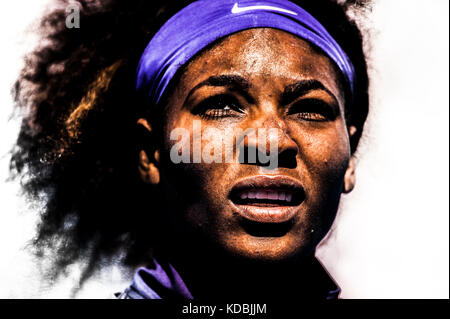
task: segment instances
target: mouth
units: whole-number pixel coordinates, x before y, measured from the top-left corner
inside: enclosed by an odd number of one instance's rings
[[[260,175],[241,180],[234,186],[230,192],[229,197],[234,206],[237,213],[247,220],[259,223],[269,223],[273,224],[280,223],[285,223],[291,220],[296,216],[305,197],[304,189],[298,181],[290,177],[278,175],[273,176],[267,175]]]

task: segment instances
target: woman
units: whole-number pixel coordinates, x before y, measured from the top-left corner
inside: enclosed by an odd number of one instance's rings
[[[81,1],[81,29],[65,28],[65,10],[57,10],[45,17],[43,24],[48,42],[27,59],[28,63],[16,85],[16,100],[20,106],[28,106],[12,162],[15,173],[25,173],[24,186],[27,193],[45,203],[35,243],[38,255],[53,251],[54,277],[75,261],[87,260],[81,283],[103,264],[124,255],[124,264],[139,268],[130,286],[119,298],[179,299],[236,296],[330,299],[339,296],[339,289],[314,257],[315,248],[329,230],[336,214],[341,194],[350,192],[355,184],[353,155],[359,142],[368,110],[368,78],[360,31],[346,15],[346,6],[332,1],[225,1],[150,2],[137,0],[131,3]]]

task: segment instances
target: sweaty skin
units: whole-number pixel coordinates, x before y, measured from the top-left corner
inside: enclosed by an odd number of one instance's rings
[[[141,152],[141,173],[144,180],[161,186],[165,195],[163,206],[172,221],[166,240],[171,245],[175,260],[179,256],[179,264],[187,269],[202,268],[197,265],[203,262],[210,267],[222,267],[207,260],[212,256],[224,264],[230,261],[235,266],[248,262],[253,265],[279,264],[312,256],[317,245],[330,229],[336,214],[341,194],[353,188],[354,178],[349,136],[355,129],[346,125],[344,108],[345,100],[339,73],[331,60],[304,40],[280,30],[263,28],[247,30],[231,35],[202,53],[188,64],[169,98],[164,114],[162,137],[154,155]],[[172,163],[169,156],[171,147],[177,142],[170,139],[170,132],[176,128],[185,128],[192,134],[193,120],[200,120],[203,133],[212,127],[224,136],[229,129],[278,128],[279,167],[275,173],[263,171],[258,164],[238,163]],[[237,212],[229,193],[239,180],[259,175],[286,176],[298,182],[303,187],[303,197],[288,227],[282,232],[271,235],[270,228],[264,236],[253,234],[243,224],[243,217]],[[212,76],[242,81],[241,85],[217,83],[198,86]],[[293,89],[294,84],[306,82],[315,84],[288,96],[282,93]],[[202,140],[202,145],[221,143],[221,139],[208,136]],[[246,146],[260,148],[256,139],[246,139]],[[143,119],[139,122],[151,131],[151,121]],[[222,100],[213,99],[205,103],[210,98],[220,95]]]

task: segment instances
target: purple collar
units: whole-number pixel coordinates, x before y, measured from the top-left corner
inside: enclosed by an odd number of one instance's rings
[[[134,275],[132,283],[124,292],[115,295],[120,299],[155,299],[178,300],[194,299],[191,293],[178,273],[170,263],[166,262],[158,262],[154,257],[153,264],[147,268],[142,267],[138,269]],[[315,289],[319,294],[315,293],[311,294],[327,300],[339,299],[340,289],[326,271],[318,260],[314,258],[311,269],[312,273],[312,279]]]
[[[148,268],[142,267],[135,272],[132,283],[123,293],[118,296],[119,299],[194,299],[184,282],[178,273],[170,263],[165,262],[159,263],[154,257],[153,261],[153,265]]]

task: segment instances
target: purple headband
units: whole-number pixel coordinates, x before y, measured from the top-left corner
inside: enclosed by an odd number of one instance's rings
[[[354,84],[354,68],[349,58],[323,26],[313,17],[300,7],[287,0],[267,0],[263,1],[247,0],[201,0],[192,3],[180,11],[167,21],[151,40],[144,52],[139,63],[137,74],[137,90],[148,90],[148,97],[155,105],[159,102],[169,83],[176,73],[178,69],[188,62],[192,57],[214,41],[236,32],[248,29],[265,27],[279,29],[294,34],[318,47],[338,66],[348,83],[352,96]]]

